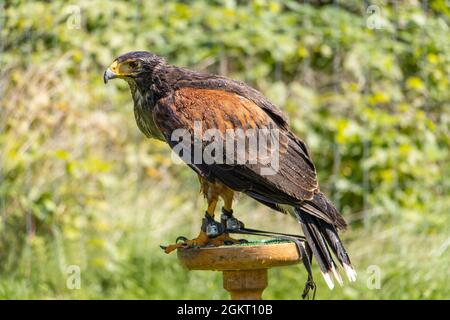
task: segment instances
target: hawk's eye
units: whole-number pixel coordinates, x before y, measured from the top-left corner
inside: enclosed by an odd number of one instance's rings
[[[131,69],[133,69],[137,68],[138,64],[137,62],[133,61],[129,62],[128,64]]]

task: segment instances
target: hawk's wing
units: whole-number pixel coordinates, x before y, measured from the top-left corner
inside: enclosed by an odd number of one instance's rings
[[[177,129],[184,129],[193,135],[195,122],[200,123],[202,132],[208,129],[216,129],[225,136],[227,129],[261,129],[265,128],[278,129],[280,146],[278,169],[275,174],[267,175],[261,174],[261,169],[265,166],[260,162],[252,164],[189,163],[194,169],[207,179],[216,179],[236,190],[245,192],[264,201],[295,205],[312,198],[314,193],[318,188],[315,169],[309,157],[303,142],[287,130],[279,128],[272,118],[262,109],[251,101],[237,94],[220,90],[189,88],[181,88],[169,96],[160,100],[153,112],[154,120],[171,147],[176,145],[179,141],[172,141],[172,133]],[[267,150],[269,154],[277,150]],[[244,150],[248,154],[250,150]]]
[[[246,98],[254,103],[266,112],[281,128],[286,129],[288,128],[287,120],[284,114],[263,95],[260,92],[243,82],[234,80],[218,75],[213,75],[182,68],[174,67],[169,74],[175,81],[174,85],[178,88],[189,87],[189,88],[208,89],[219,89],[222,91],[230,92]]]

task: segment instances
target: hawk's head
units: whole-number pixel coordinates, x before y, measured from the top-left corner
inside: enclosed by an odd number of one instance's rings
[[[111,79],[118,78],[122,78],[128,80],[145,77],[151,75],[155,67],[165,63],[164,59],[152,53],[144,51],[134,51],[122,55],[115,59],[113,62],[105,72],[103,77],[105,84]]]

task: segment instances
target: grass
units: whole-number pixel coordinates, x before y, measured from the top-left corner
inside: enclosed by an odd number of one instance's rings
[[[199,226],[201,214],[196,214],[203,203],[199,200],[184,207],[170,206],[153,210],[141,208],[139,200],[134,211],[121,208],[114,212],[107,213],[112,225],[102,227],[97,234],[86,233],[72,239],[66,236],[60,235],[49,238],[33,236],[28,239],[20,258],[20,264],[17,270],[0,274],[0,298],[7,299],[185,299],[227,299],[227,293],[222,289],[221,276],[219,272],[187,271],[179,265],[175,254],[165,255],[158,244],[172,242],[177,235],[194,235]],[[450,262],[448,233],[420,234],[406,225],[388,228],[381,224],[376,224],[367,229],[350,230],[342,235],[358,273],[358,281],[329,291],[323,281],[316,265],[314,265],[315,278],[318,285],[317,299],[446,299],[450,298],[449,281],[449,268]],[[264,294],[265,299],[299,299],[306,277],[306,272],[301,265],[270,269],[269,285]],[[297,232],[297,226],[284,215],[268,214],[268,210],[262,207],[248,212],[253,202],[242,199],[236,209],[238,215],[251,227]],[[69,265],[79,265],[81,270],[81,289],[69,289],[66,284],[71,275],[66,272]],[[374,272],[380,272],[379,289],[374,279]],[[149,203],[156,206],[157,197],[150,197]]]

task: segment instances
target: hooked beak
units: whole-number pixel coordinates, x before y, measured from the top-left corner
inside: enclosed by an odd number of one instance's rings
[[[105,84],[107,84],[107,82],[111,79],[117,78],[118,76],[117,74],[113,72],[109,67],[104,73],[103,78]]]

